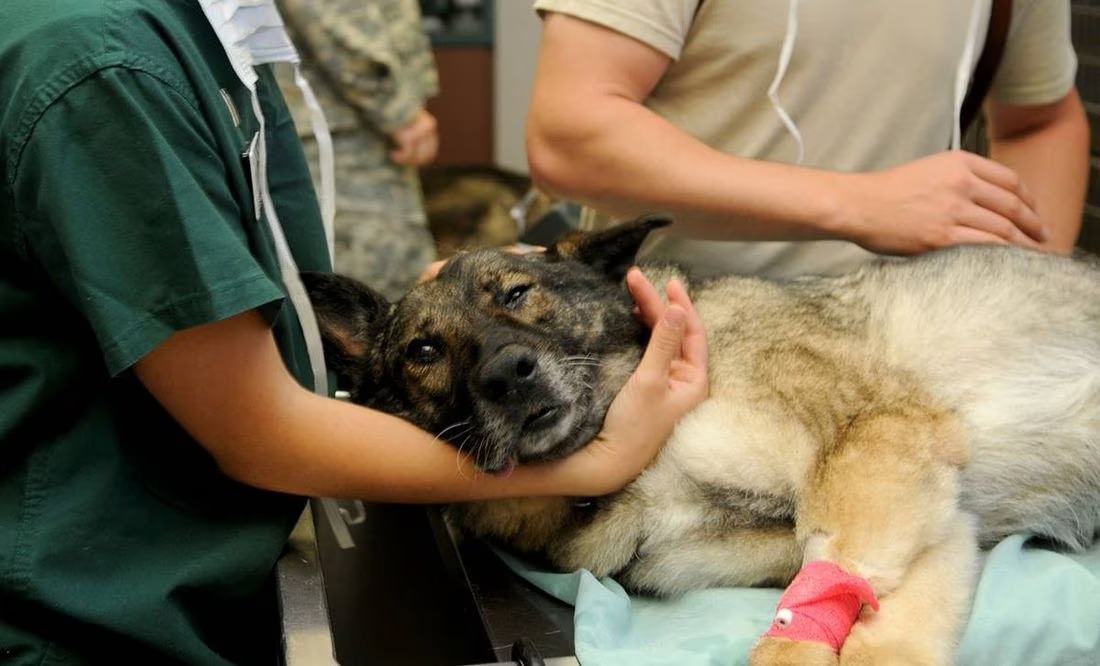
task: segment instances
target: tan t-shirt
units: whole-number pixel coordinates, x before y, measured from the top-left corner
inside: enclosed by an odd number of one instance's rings
[[[802,134],[805,152],[803,165],[842,171],[880,170],[946,149],[953,133],[956,76],[969,36],[973,3],[963,0],[805,0],[798,5],[798,27],[792,55],[777,95]],[[633,0],[535,0],[537,11],[564,13],[614,29],[664,53],[674,60],[645,105],[714,148],[736,155],[770,161],[795,162],[798,148],[766,94],[778,68],[781,46],[788,29],[788,2],[777,0]],[[1070,39],[1069,0],[1015,0],[1008,45],[991,92],[997,99],[1016,104],[1043,104],[1062,98],[1073,85],[1077,63]],[[802,242],[716,242],[661,236],[653,238],[642,251],[646,257],[677,260],[701,275],[732,271],[777,276],[846,271],[875,257],[854,244],[840,241]],[[974,59],[982,48],[991,0],[981,1]],[[593,211],[585,211],[585,226],[603,226],[614,222]]]

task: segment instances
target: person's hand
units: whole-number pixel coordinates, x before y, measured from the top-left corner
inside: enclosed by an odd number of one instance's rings
[[[627,283],[638,306],[639,316],[653,328],[651,338],[639,365],[610,407],[602,431],[593,442],[562,462],[571,466],[569,478],[578,485],[576,495],[588,496],[605,494],[619,489],[631,481],[651,462],[668,438],[679,419],[703,401],[708,396],[707,345],[704,326],[680,281],[670,281],[666,288],[669,302],[666,306],[652,284],[635,268],[627,274]]]
[[[1012,244],[1035,248],[1050,235],[1036,212],[1035,200],[1015,172],[996,162],[965,151],[950,151],[940,153],[879,172],[838,175],[837,183],[841,198],[839,223],[844,229],[843,235],[872,251],[885,254],[913,254],[951,245],[970,243]]]
[[[391,159],[398,164],[413,166],[422,166],[430,163],[436,158],[438,150],[438,140],[437,122],[434,116],[425,109],[421,109],[411,122],[395,131],[389,138],[394,146],[390,153]]]

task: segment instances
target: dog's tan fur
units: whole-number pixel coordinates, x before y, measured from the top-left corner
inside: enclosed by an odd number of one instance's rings
[[[703,586],[785,584],[806,561],[825,559],[869,580],[883,603],[878,614],[867,609],[838,656],[817,645],[764,638],[753,651],[753,663],[949,664],[976,578],[977,549],[1015,531],[1029,531],[1072,548],[1090,544],[1100,527],[1100,272],[1096,264],[1002,248],[958,248],[914,260],[874,266],[849,276],[778,283],[737,276],[692,286],[692,295],[709,331],[711,398],[683,419],[657,460],[633,484],[613,496],[581,502],[568,498],[497,501],[453,506],[451,517],[467,530],[545,557],[559,567],[617,576],[628,588],[671,595]],[[556,300],[563,288],[545,266],[488,253],[469,256],[448,280],[474,280],[504,271],[536,284],[530,302],[539,315],[492,311],[457,326],[462,343],[482,350],[451,369],[451,377],[478,373],[484,358],[497,353],[478,336],[498,319],[520,320],[527,345],[545,329],[546,348],[538,347],[538,373],[556,363],[552,338],[572,336],[548,314],[582,297]],[[639,343],[601,353],[600,366],[581,382],[609,400],[638,361]],[[526,436],[493,438],[485,425],[486,460],[524,459]],[[590,239],[574,238],[544,261],[590,261]],[[588,317],[598,334],[624,337],[609,327],[622,304],[597,293],[606,303],[603,319]],[[414,308],[445,319],[450,332],[459,320],[438,297]],[[482,286],[459,306],[485,310]],[[659,267],[650,274],[659,283],[674,272]],[[389,314],[403,321],[402,302]],[[420,296],[444,288],[424,286]],[[392,374],[380,381],[409,381]],[[531,447],[545,457],[545,444]]]

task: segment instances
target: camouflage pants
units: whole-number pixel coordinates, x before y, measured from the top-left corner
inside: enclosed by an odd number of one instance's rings
[[[397,299],[412,286],[425,267],[436,258],[436,246],[427,224],[419,178],[415,168],[396,165],[388,159],[384,143],[368,131],[334,133],[336,207],[335,224],[335,270],[364,282],[390,299]],[[313,170],[317,166],[316,143],[311,137],[302,140]]]

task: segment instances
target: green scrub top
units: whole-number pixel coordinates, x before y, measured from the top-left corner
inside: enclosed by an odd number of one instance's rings
[[[132,375],[132,365],[174,332],[257,308],[269,319],[287,367],[308,388],[312,376],[297,320],[284,294],[266,221],[256,219],[249,176],[241,157],[258,128],[247,91],[239,81],[195,0],[4,0],[0,5],[0,506],[0,664],[108,663],[273,663],[279,645],[273,567],[305,500],[243,486],[220,473],[210,456],[170,418]],[[305,158],[271,72],[261,68],[260,92],[266,122],[271,190],[296,260],[301,270],[330,270],[326,244]]]

